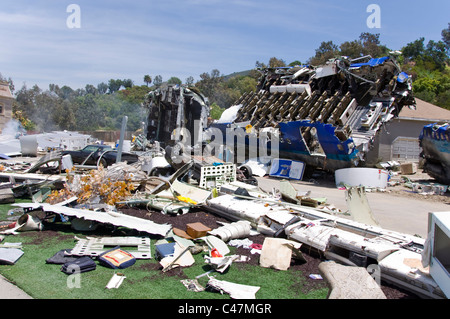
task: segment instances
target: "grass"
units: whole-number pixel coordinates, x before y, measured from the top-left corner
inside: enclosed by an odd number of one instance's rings
[[[37,231],[23,232],[16,236],[10,235],[5,238],[4,242],[22,242],[24,254],[14,265],[0,265],[0,274],[7,278],[35,299],[230,299],[229,295],[209,291],[199,292],[192,292],[187,290],[180,280],[185,279],[191,279],[210,270],[210,266],[205,263],[202,254],[194,255],[196,262],[192,267],[178,268],[164,274],[160,269],[158,261],[154,258],[147,260],[137,260],[133,266],[120,270],[116,270],[97,264],[96,270],[80,274],[79,281],[73,276],[69,276],[60,271],[61,265],[48,264],[44,261],[62,249],[74,248],[75,242],[74,236],[96,236],[92,233],[81,234],[72,230],[68,224],[60,224],[60,230],[57,226],[54,236],[45,235],[45,231]],[[323,288],[303,293],[301,288],[304,278],[299,272],[281,271],[250,265],[233,263],[226,273],[212,273],[217,279],[242,284],[262,287],[256,294],[256,299],[325,299],[329,289]],[[104,289],[108,282],[115,272],[122,272],[126,277],[119,289]],[[0,205],[0,220],[5,220],[12,205]],[[209,277],[205,276],[198,279],[201,285],[206,286]],[[157,239],[152,239],[152,254],[154,251],[154,243]],[[230,247],[232,254],[234,248]]]

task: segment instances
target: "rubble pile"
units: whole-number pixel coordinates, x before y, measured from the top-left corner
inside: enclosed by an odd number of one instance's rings
[[[420,263],[426,246],[425,241],[419,238],[382,229],[375,225],[365,224],[340,217],[335,210],[326,209],[319,199],[311,199],[305,194],[298,194],[288,180],[280,181],[280,189],[268,193],[252,183],[242,183],[235,178],[236,165],[231,164],[232,172],[227,179],[223,179],[224,169],[214,170],[218,174],[201,175],[207,167],[215,168],[229,165],[216,159],[212,160],[193,159],[169,176],[151,176],[141,169],[142,162],[130,165],[122,161],[106,168],[100,166],[89,171],[72,169],[57,175],[64,178],[63,187],[45,192],[40,188],[33,194],[31,203],[11,204],[24,210],[23,215],[14,225],[1,228],[3,235],[18,235],[22,231],[45,231],[44,221],[56,219],[71,223],[75,230],[92,232],[100,225],[109,225],[134,230],[133,235],[80,239],[71,251],[55,257],[62,265],[61,271],[69,275],[77,271],[82,272],[94,271],[98,265],[115,269],[133,267],[136,259],[157,258],[163,273],[178,267],[191,267],[195,262],[193,255],[200,253],[204,254],[204,263],[210,268],[204,273],[179,283],[194,291],[218,291],[229,294],[231,298],[254,298],[260,288],[215,279],[214,272],[222,273],[237,263],[245,263],[256,258],[259,266],[286,271],[290,268],[292,258],[307,263],[304,252],[314,250],[324,262],[334,261],[356,269],[374,269],[387,282],[418,295],[430,298],[446,298],[426,269],[397,262],[403,258]],[[188,223],[182,227],[154,221],[157,215],[186,216],[198,210],[210,213],[227,222],[212,227],[199,221]],[[107,289],[118,289],[126,278],[115,276],[108,283]],[[130,208],[150,212],[151,219],[128,215]],[[245,247],[247,254],[230,253],[230,247]],[[200,285],[197,278],[208,276],[207,288]],[[256,235],[264,236],[258,244],[248,239]],[[15,254],[9,261],[10,265],[17,262],[22,254]],[[34,173],[35,178],[45,178],[43,173]],[[339,281],[332,284],[334,290],[338,289]],[[382,292],[373,290],[378,299]],[[154,245],[155,256],[149,248]],[[150,238],[157,240],[152,245]],[[326,278],[337,278],[330,274]]]

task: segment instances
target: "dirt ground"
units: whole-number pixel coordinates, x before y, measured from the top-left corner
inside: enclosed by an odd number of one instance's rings
[[[148,212],[147,210],[132,208],[122,208],[121,211],[126,214],[142,218],[149,219],[157,223],[166,223],[170,224],[174,227],[182,229],[186,229],[186,224],[190,223],[199,222],[213,229],[222,226],[218,222],[222,221],[228,223],[231,222],[219,216],[200,210],[195,210],[183,215],[173,216],[163,214],[159,212]],[[291,287],[294,289],[300,289],[305,293],[314,289],[318,289],[326,287],[326,283],[322,280],[315,280],[310,278],[309,275],[314,274],[319,274],[318,265],[325,260],[316,252],[302,246],[302,252],[307,262],[302,262],[296,259],[292,259],[290,267],[288,271],[293,271],[302,275],[304,280],[301,281],[303,287]],[[413,294],[388,284],[382,283],[382,290],[388,299],[414,299],[419,298]],[[251,254],[249,249],[242,248],[237,248],[236,254],[243,255],[250,257],[249,263],[253,265],[259,265],[259,255]],[[253,243],[263,245],[265,235],[257,235],[248,237]],[[232,266],[240,267],[239,263],[236,263]],[[168,272],[168,276],[173,275]]]

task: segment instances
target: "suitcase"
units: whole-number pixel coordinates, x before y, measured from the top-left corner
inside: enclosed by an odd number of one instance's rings
[[[155,250],[156,258],[163,259],[163,258],[173,256],[175,249],[175,242],[170,242],[172,243],[166,243],[155,245]]]
[[[60,270],[65,273],[71,275],[69,274],[81,273],[93,270],[97,269],[96,268],[96,263],[91,258],[87,256],[83,256],[83,257],[78,258],[74,261],[64,263]]]

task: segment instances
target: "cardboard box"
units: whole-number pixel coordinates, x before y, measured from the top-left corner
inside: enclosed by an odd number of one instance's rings
[[[408,175],[415,174],[417,171],[417,166],[416,164],[411,162],[412,163],[402,163],[400,166],[401,170],[401,174]]]
[[[186,225],[186,230],[187,234],[193,238],[197,238],[202,237],[207,235],[207,232],[213,230],[199,222],[195,222],[197,223],[191,223]]]

